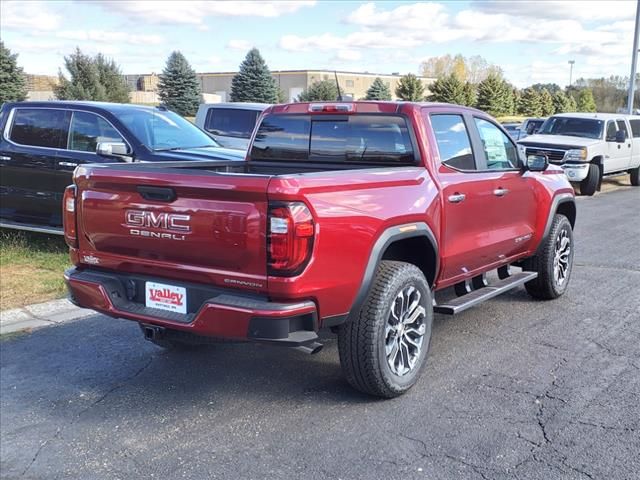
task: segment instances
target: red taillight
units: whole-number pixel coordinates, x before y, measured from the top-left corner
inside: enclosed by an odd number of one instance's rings
[[[69,247],[77,248],[78,244],[76,218],[76,189],[75,185],[71,185],[65,188],[63,199],[63,210],[62,214],[65,240]]]
[[[268,248],[269,256],[269,270],[273,275],[290,276],[300,273],[307,263],[311,255],[315,230],[312,214],[304,203],[295,202],[270,205],[269,214]]]

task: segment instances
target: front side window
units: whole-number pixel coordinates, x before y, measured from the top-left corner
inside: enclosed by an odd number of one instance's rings
[[[253,131],[259,111],[230,108],[226,109],[218,108],[210,108],[205,129],[211,133],[217,135],[248,139]]]
[[[475,170],[476,168],[469,137],[467,129],[461,115],[449,114],[433,114],[431,117],[431,123],[435,136],[441,163],[460,170]]]
[[[70,111],[51,109],[39,109],[19,108],[14,111],[13,122],[9,136],[10,140],[18,144],[32,146],[65,149],[66,145],[68,132]]]
[[[606,136],[606,141],[611,142],[615,141],[617,129],[614,121],[609,121],[607,125]]]
[[[482,142],[488,169],[493,170],[517,168],[518,162],[518,157],[517,148],[507,135],[491,122],[478,118],[474,118]]]
[[[121,143],[125,143],[123,139],[111,124],[101,117],[93,113],[76,111],[72,115],[70,130],[68,150],[95,152],[97,144],[102,142]]]

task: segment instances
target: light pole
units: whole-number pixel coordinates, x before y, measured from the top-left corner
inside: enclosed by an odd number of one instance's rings
[[[637,5],[636,11],[635,28],[633,49],[630,81],[628,97],[627,103],[628,109],[628,113],[631,114],[633,113],[633,106],[635,83],[638,48],[639,36],[640,32],[639,28],[640,24],[640,0],[638,0]]]
[[[575,60],[569,60],[568,62],[570,66],[570,70],[569,85],[569,89],[571,88],[572,84],[572,75],[573,67],[575,63]]]

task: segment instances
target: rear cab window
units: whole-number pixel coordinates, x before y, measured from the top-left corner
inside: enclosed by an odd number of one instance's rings
[[[251,160],[276,161],[308,161],[316,163],[327,163],[387,165],[415,165],[416,161],[413,145],[407,122],[403,116],[384,114],[372,115],[364,114],[342,115],[278,115],[266,115],[259,127],[251,149]]]
[[[212,108],[208,111],[204,129],[215,135],[248,139],[251,135],[255,126],[256,120],[261,111],[231,108]]]
[[[13,118],[9,138],[13,142],[20,145],[60,149],[66,148],[71,112],[66,110],[43,108],[16,108],[13,113]]]

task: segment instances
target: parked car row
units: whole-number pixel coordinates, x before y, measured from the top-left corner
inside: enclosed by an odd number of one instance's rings
[[[198,160],[242,161],[246,155],[244,151],[224,148],[204,131],[182,117],[161,107],[152,107],[92,102],[25,102],[21,103],[5,103],[0,110],[0,222],[0,226],[60,233],[62,225],[61,208],[64,188],[72,182],[72,173],[76,167],[90,163],[135,162],[164,162]]]
[[[536,133],[542,125],[546,119],[544,118],[526,118],[522,123],[514,122],[507,122],[502,124],[503,128],[507,131],[514,140],[520,140]]]
[[[529,136],[518,144],[525,148],[526,155],[546,155],[551,163],[562,167],[570,181],[580,188],[582,195],[592,195],[599,190],[604,176],[630,174],[630,183],[634,186],[640,186],[640,115],[577,113],[566,113],[552,116],[547,119],[535,135]]]

